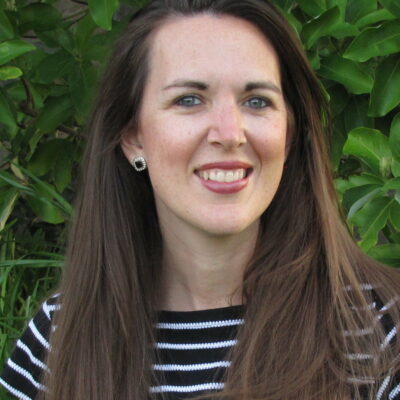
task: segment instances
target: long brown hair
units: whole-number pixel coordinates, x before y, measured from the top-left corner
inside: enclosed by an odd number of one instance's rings
[[[399,349],[388,345],[385,351],[379,347],[384,333],[368,305],[374,296],[385,302],[395,297],[400,286],[398,274],[365,256],[353,242],[340,216],[325,142],[328,117],[326,100],[295,35],[286,22],[271,4],[263,0],[155,0],[137,13],[116,45],[107,69],[90,123],[83,179],[71,231],[66,266],[59,290],[62,307],[56,314],[48,362],[51,373],[44,378],[49,390],[43,397],[55,400],[85,400],[146,399],[150,397],[149,388],[155,378],[152,374],[154,327],[162,252],[162,243],[151,185],[147,174],[136,174],[120,150],[120,138],[125,129],[137,127],[143,91],[148,71],[148,55],[154,30],[170,18],[188,17],[201,13],[236,16],[252,23],[266,36],[278,54],[285,98],[292,115],[292,142],[281,184],[271,204],[262,216],[261,230],[256,250],[247,267],[244,280],[245,322],[239,333],[239,340],[231,355],[232,365],[226,376],[226,389],[213,397],[248,400],[253,399],[274,400],[347,399],[352,393],[357,399],[359,385],[369,376],[377,379],[391,368],[396,369],[392,358]],[[375,353],[374,362],[367,363],[349,359],[348,354]],[[374,327],[374,335],[346,335],[369,326]],[[364,284],[373,284],[375,292],[362,290]],[[396,307],[389,310],[397,322]]]

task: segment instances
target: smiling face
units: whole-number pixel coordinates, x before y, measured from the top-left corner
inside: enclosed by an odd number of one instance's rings
[[[232,234],[241,232],[252,226],[258,226],[259,218],[272,201],[280,182],[285,156],[287,121],[287,111],[281,87],[279,64],[275,51],[259,30],[247,21],[229,16],[200,15],[192,17],[179,17],[167,21],[153,34],[150,52],[150,69],[139,116],[139,127],[137,132],[125,134],[122,140],[123,151],[130,161],[135,155],[143,155],[147,162],[161,227],[166,226],[176,231],[185,228],[199,230],[207,234]]]

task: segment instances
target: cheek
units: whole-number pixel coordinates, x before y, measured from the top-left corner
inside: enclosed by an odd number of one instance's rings
[[[191,157],[198,147],[201,140],[201,138],[198,132],[200,131],[199,124],[193,123],[188,123],[188,119],[166,118],[150,119],[149,123],[142,125],[142,142],[145,155],[150,163],[164,164],[164,166],[172,167],[175,165],[182,167],[181,163],[190,161]]]
[[[284,162],[285,155],[287,126],[286,119],[271,120],[264,124],[260,125],[253,131],[258,133],[254,136],[255,144],[255,149],[258,153],[260,158],[263,162],[280,161]]]
[[[188,144],[176,137],[169,136],[164,138],[152,138],[144,142],[144,149],[149,166],[149,168],[154,167],[162,167],[172,169],[179,166],[181,169],[183,163],[190,161],[191,148]]]

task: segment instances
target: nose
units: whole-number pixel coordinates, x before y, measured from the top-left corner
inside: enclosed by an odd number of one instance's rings
[[[241,146],[247,142],[244,124],[243,116],[238,105],[232,103],[220,105],[215,107],[212,113],[211,122],[207,137],[208,143],[221,146],[225,149],[232,149]]]

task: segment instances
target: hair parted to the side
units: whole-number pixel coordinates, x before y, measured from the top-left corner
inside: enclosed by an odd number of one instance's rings
[[[380,345],[384,333],[374,314],[367,305],[371,301],[370,292],[362,291],[362,284],[371,283],[382,302],[396,298],[399,287],[399,275],[362,254],[351,238],[340,216],[325,142],[328,114],[326,100],[297,39],[288,24],[270,3],[264,0],[155,0],[137,13],[116,45],[103,80],[97,102],[90,123],[83,178],[71,231],[66,266],[60,288],[62,308],[55,314],[57,328],[51,336],[52,349],[47,358],[51,372],[44,377],[49,391],[42,396],[47,400],[142,400],[150,398],[148,387],[153,383],[151,366],[153,358],[154,324],[162,254],[162,244],[151,185],[147,173],[136,173],[123,155],[119,143],[124,130],[137,128],[142,96],[149,67],[149,51],[153,32],[169,18],[190,17],[200,13],[235,16],[253,23],[272,44],[279,57],[284,95],[292,116],[291,147],[280,186],[273,201],[262,217],[262,228],[254,256],[247,268],[244,281],[245,323],[240,331],[238,344],[231,353],[232,364],[227,373],[225,390],[212,397],[229,399],[298,400],[322,399],[326,400],[358,398],[358,386],[364,377],[378,377],[390,368],[400,368],[392,362],[397,350],[388,345],[385,351]],[[345,354],[367,352],[377,355],[372,363],[350,360]],[[367,327],[374,327],[374,334],[361,336],[343,334]],[[397,307],[392,307],[393,318],[398,322]]]

